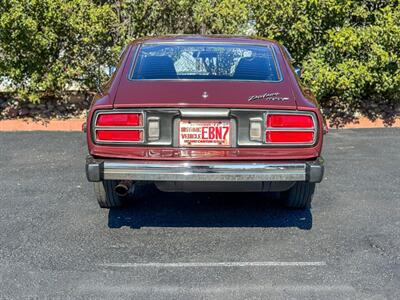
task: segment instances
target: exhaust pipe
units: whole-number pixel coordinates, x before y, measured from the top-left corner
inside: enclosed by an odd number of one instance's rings
[[[116,194],[121,197],[124,197],[128,195],[130,188],[131,190],[132,185],[132,181],[122,181],[117,185],[116,185],[114,189]]]

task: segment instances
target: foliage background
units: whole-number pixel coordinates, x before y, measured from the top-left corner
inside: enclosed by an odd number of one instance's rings
[[[143,36],[176,33],[249,34],[278,40],[286,46],[303,70],[302,81],[313,90],[325,111],[335,125],[340,125],[351,120],[359,113],[373,119],[381,116],[389,123],[399,113],[400,95],[400,10],[398,0],[218,0],[65,0],[0,0],[0,81],[2,88],[11,92],[15,103],[31,103],[38,105],[47,99],[62,99],[69,88],[88,92],[95,91],[97,83],[105,79],[104,66],[114,64],[122,47],[130,40]]]

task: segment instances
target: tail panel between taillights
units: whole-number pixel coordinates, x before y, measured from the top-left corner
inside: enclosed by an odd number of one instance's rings
[[[252,157],[256,159],[300,159],[318,157],[320,152],[322,136],[320,128],[321,121],[317,111],[276,110],[244,109],[166,108],[146,108],[144,109],[124,109],[102,110],[95,111],[92,117],[90,144],[91,154],[96,156],[141,159],[171,159],[175,160],[186,159],[200,160],[209,159],[248,159]],[[200,124],[229,124],[229,136],[225,139],[230,143],[210,143],[206,140],[191,144],[181,142],[181,130],[191,122]],[[219,132],[217,127],[215,131],[217,135],[223,131]],[[139,120],[137,124],[131,120]],[[198,135],[202,134],[200,128]],[[204,131],[210,136],[210,132]]]

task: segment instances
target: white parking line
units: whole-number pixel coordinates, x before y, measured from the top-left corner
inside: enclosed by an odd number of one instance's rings
[[[225,295],[228,293],[235,293],[236,296],[242,293],[256,292],[257,293],[275,293],[273,292],[283,293],[288,299],[288,293],[339,293],[337,292],[348,293],[352,293],[356,292],[355,288],[349,285],[299,285],[295,283],[288,285],[271,285],[263,283],[259,284],[243,284],[243,283],[230,286],[226,284],[216,285],[206,285],[198,287],[194,287],[189,285],[180,286],[156,284],[154,285],[142,285],[133,283],[129,284],[112,285],[102,284],[84,284],[76,288],[81,292],[88,293],[95,293],[104,292],[108,294],[115,293],[119,295],[122,291],[136,293],[149,293],[165,295],[168,294],[191,295],[195,300],[200,295],[214,294],[212,295]],[[347,299],[355,299],[354,295],[351,297],[340,297]],[[319,299],[317,295],[313,294],[312,299]],[[274,294],[264,298],[269,300]],[[298,294],[295,298],[295,299],[300,298]],[[226,297],[221,297],[225,299]]]
[[[262,261],[260,262],[187,262],[165,263],[150,262],[148,263],[107,263],[97,264],[98,266],[105,267],[130,268],[144,267],[165,268],[170,268],[201,267],[262,267],[271,266],[286,267],[290,267],[297,266],[295,267],[318,266],[326,266],[326,262],[322,261],[270,261]]]

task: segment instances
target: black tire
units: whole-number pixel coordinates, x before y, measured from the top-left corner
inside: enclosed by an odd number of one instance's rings
[[[314,193],[315,187],[315,183],[305,182],[296,182],[296,184],[287,191],[283,193],[284,203],[287,208],[296,209],[300,209],[309,208],[311,204]]]
[[[114,189],[115,187],[118,183],[118,181],[112,180],[103,180],[105,181],[98,182],[94,182],[94,189],[95,193],[98,203],[101,208],[109,208],[118,207],[122,206],[124,201],[125,197],[121,197],[116,194]]]

